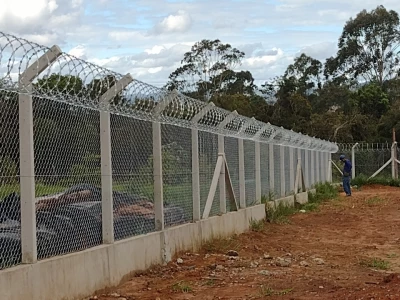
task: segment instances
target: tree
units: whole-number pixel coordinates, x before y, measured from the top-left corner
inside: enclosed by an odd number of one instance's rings
[[[384,6],[378,6],[377,8],[369,12],[365,10],[361,11],[354,19],[352,17],[345,25],[343,31],[339,39],[337,56],[326,59],[324,75],[327,77],[333,77],[342,81],[350,79],[361,79],[367,82],[371,81],[375,81],[382,86],[385,81],[394,77],[399,71],[400,23],[398,13],[392,10],[388,11]]]
[[[274,111],[272,117],[272,123],[276,125],[286,127],[284,128],[292,129],[295,131],[306,132],[308,127],[307,123],[309,122],[311,114],[311,107],[310,103],[306,98],[299,94],[294,93],[289,96],[284,98],[278,99],[274,106]]]
[[[349,90],[349,86],[345,85],[339,85],[331,81],[327,81],[318,92],[318,96],[313,99],[312,107],[313,113],[324,113],[328,111],[340,111],[348,114],[350,110],[350,106],[349,101],[351,95],[351,91]]]
[[[245,54],[229,44],[223,44],[219,39],[214,40],[203,40],[194,44],[189,52],[185,53],[180,67],[170,74],[169,81],[166,86],[170,90],[176,89],[181,92],[199,99],[206,101],[216,92],[220,91],[226,76],[230,75],[229,70],[233,70],[236,66],[240,65]]]
[[[87,86],[88,93],[91,100],[95,102],[99,100],[101,96],[109,90],[118,81],[114,75],[108,75],[103,78],[97,79],[93,79]],[[120,92],[112,99],[110,104],[115,105],[121,105],[125,103],[128,100],[123,97],[121,92]]]
[[[378,141],[380,142],[387,141],[392,139],[392,128],[396,128],[396,140],[399,141],[400,139],[400,100],[396,100],[398,101],[394,102],[386,114],[382,116],[378,125]]]
[[[40,78],[34,85],[35,90],[40,94],[59,96],[61,94],[72,96],[82,97],[85,96],[85,88],[82,79],[76,76],[68,75],[61,75],[54,73],[47,77]]]
[[[353,107],[359,112],[364,115],[372,116],[376,118],[380,118],[389,108],[389,101],[388,96],[378,84],[372,83],[367,85],[366,85],[354,92],[351,96],[351,102]]]
[[[254,83],[254,79],[250,71],[242,71],[236,72],[231,70],[227,70],[220,76],[224,79],[221,83],[220,91],[224,94],[230,95],[237,94],[249,95],[253,95],[257,88]]]
[[[284,78],[292,83],[294,90],[304,96],[307,96],[312,93],[315,88],[321,89],[322,85],[323,66],[321,62],[318,60],[306,55],[307,54],[302,53],[299,57],[295,58],[294,63],[288,66],[287,70],[285,71]]]

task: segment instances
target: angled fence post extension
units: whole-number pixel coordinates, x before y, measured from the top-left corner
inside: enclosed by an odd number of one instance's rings
[[[155,224],[155,229],[159,231],[163,230],[165,226],[164,221],[163,181],[162,156],[162,141],[161,124],[158,120],[163,111],[174,99],[177,95],[177,91],[173,90],[170,94],[157,104],[153,111],[153,115],[156,120],[152,122],[153,151],[153,167],[154,189],[154,202]]]
[[[104,244],[110,244],[114,243],[114,226],[113,203],[113,189],[112,176],[111,141],[110,114],[109,107],[110,101],[116,97],[120,92],[130,84],[133,80],[131,75],[127,74],[107,90],[100,98],[100,104],[102,108],[100,112],[100,137],[101,159],[101,181],[102,203],[102,235]]]
[[[352,178],[354,179],[356,175],[356,163],[355,152],[355,148],[360,144],[358,143],[357,143],[353,145],[351,151],[351,155],[352,171]]]
[[[35,193],[34,147],[33,128],[33,98],[31,94],[33,90],[32,84],[33,80],[39,76],[42,72],[62,55],[62,51],[58,46],[54,45],[36,61],[29,66],[19,77],[19,116],[20,160],[20,184],[21,218],[21,236],[22,264],[35,263],[37,259],[36,214]]]
[[[271,191],[273,192],[275,191],[275,187],[274,172],[274,146],[271,142],[269,145],[269,188],[271,193]]]
[[[285,150],[283,145],[280,145],[280,182],[281,180],[280,191],[281,197],[285,197],[285,157],[284,159]]]
[[[193,204],[193,221],[199,221],[201,218],[201,205],[200,188],[199,153],[199,143],[198,130],[197,126],[199,121],[214,107],[216,106],[211,102],[201,110],[191,119],[192,127],[191,131],[192,143],[192,182]]]

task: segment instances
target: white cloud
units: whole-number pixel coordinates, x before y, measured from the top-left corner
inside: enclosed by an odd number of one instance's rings
[[[148,54],[161,54],[159,53],[166,49],[164,46],[156,45],[154,46],[150,49],[143,50]]]
[[[159,34],[162,33],[166,33],[183,32],[187,31],[190,28],[192,20],[189,14],[183,10],[179,10],[176,15],[170,15],[165,18],[154,27],[154,31]]]
[[[69,54],[78,58],[83,59],[87,59],[86,53],[86,49],[83,45],[79,45],[71,49],[68,53]]]
[[[258,83],[282,74],[295,57],[303,52],[322,61],[335,53],[337,42],[344,24],[349,18],[365,8],[369,10],[378,6],[377,0],[354,0],[350,2],[343,0],[290,0],[262,1],[258,0],[236,1],[233,6],[231,0],[194,0],[188,1],[142,0],[129,1],[124,0],[1,0],[0,11],[0,27],[2,31],[11,33],[48,46],[58,44],[64,51],[124,74],[131,73],[134,78],[159,86],[165,85],[169,75],[179,66],[184,54],[194,43],[203,39],[219,39],[224,43],[228,43],[246,53],[246,57],[239,69],[250,70]],[[396,0],[383,0],[379,3],[400,12],[400,2]]]

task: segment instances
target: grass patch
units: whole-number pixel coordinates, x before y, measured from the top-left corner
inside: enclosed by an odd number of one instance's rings
[[[368,176],[361,174],[360,175],[351,180],[351,185],[356,186],[359,188],[366,185],[370,185],[374,184],[379,185],[396,187],[400,187],[400,179],[393,179],[389,177],[379,176],[371,178],[368,178]]]
[[[204,285],[209,286],[214,286],[216,282],[215,279],[207,279],[204,284]]]
[[[287,294],[291,292],[293,289],[291,288],[278,291],[275,290],[267,286],[261,286],[260,289],[260,294],[262,297],[277,296],[282,296]]]
[[[308,201],[306,204],[302,205],[295,203],[295,206],[287,205],[281,202],[279,204],[277,207],[270,207],[266,202],[265,208],[267,221],[271,223],[288,223],[289,221],[288,217],[296,213],[300,210],[310,211],[314,211],[318,209],[320,203],[329,200],[333,200],[338,199],[339,193],[337,187],[336,187],[329,183],[320,183],[315,186],[316,193],[308,192]]]
[[[266,217],[268,222],[272,223],[276,223],[280,224],[284,223],[288,223],[289,221],[287,217],[292,215],[296,213],[298,210],[296,207],[284,204],[285,203],[280,202],[278,206],[274,208],[268,207],[270,206],[266,205]]]
[[[35,187],[35,191],[36,197],[38,197],[55,194],[63,192],[64,190],[68,188],[68,185],[51,185],[39,183],[36,183]],[[16,194],[20,195],[20,185],[18,184],[2,184],[0,187],[0,201],[12,193],[16,193]]]
[[[179,292],[186,293],[192,292],[193,290],[189,283],[188,283],[184,281],[181,281],[176,283],[172,286],[172,290],[175,292]]]
[[[332,200],[337,198],[339,194],[337,187],[336,187],[329,183],[320,183],[315,186],[316,192],[314,193],[309,192],[308,195],[308,202],[311,203],[321,203],[328,200]]]
[[[215,238],[204,243],[203,248],[207,253],[216,253],[225,254],[230,250],[238,251],[241,250],[242,246],[236,235],[233,236],[229,238]]]
[[[376,196],[365,200],[366,204],[369,206],[375,206],[383,202],[384,201],[383,199]]]
[[[389,268],[390,263],[388,261],[378,258],[369,258],[371,259],[366,259],[361,261],[360,264],[365,267],[377,269],[382,270],[388,270]]]
[[[300,209],[307,211],[314,211],[318,210],[319,206],[318,207],[318,203],[307,203],[303,205],[302,204]]]
[[[257,221],[252,219],[250,222],[250,229],[255,232],[259,232],[263,230],[265,227],[265,220],[263,220]]]

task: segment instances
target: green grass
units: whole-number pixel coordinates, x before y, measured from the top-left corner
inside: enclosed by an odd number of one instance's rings
[[[252,219],[250,222],[250,227],[252,231],[258,232],[262,231],[265,227],[265,220],[261,220],[257,221]]]
[[[319,206],[318,203],[307,203],[303,205],[302,205],[300,209],[307,211],[314,211],[318,210]]]
[[[291,288],[278,291],[275,290],[267,286],[261,286],[259,292],[261,297],[279,296],[283,296],[291,292],[293,289]]]
[[[378,258],[369,258],[371,259],[366,259],[361,261],[360,264],[365,267],[382,270],[388,270],[390,266],[390,264],[388,261]]]
[[[379,185],[396,187],[400,187],[400,179],[392,179],[391,177],[379,176],[371,178],[369,178],[365,175],[362,174],[358,176],[351,180],[351,185],[356,186],[359,188],[366,185],[376,184]]]
[[[286,205],[283,203],[281,201],[277,207],[270,207],[267,202],[265,206],[266,212],[266,217],[268,222],[275,223],[288,223],[289,221],[288,217],[296,213],[300,210],[313,211],[317,210],[320,204],[325,201],[338,199],[338,188],[329,183],[323,183],[315,185],[316,192],[314,193],[308,192],[308,203],[301,205],[297,204],[294,206]]]
[[[203,244],[203,249],[208,253],[215,253],[226,254],[229,250],[240,251],[242,248],[242,246],[236,235],[233,236],[228,238],[214,238],[208,241]]]
[[[281,202],[277,207],[273,208],[272,208],[267,205],[266,206],[266,216],[267,220],[271,223],[276,223],[281,224],[290,222],[289,221],[288,216],[290,216],[298,212],[297,208],[293,206],[287,205]]]
[[[39,197],[52,194],[56,194],[61,192],[65,190],[68,186],[56,185],[49,185],[38,183],[36,183],[36,197]],[[18,194],[20,194],[20,188],[19,184],[4,184],[0,185],[0,201],[4,198],[10,194],[14,192]]]
[[[172,286],[172,290],[176,292],[180,292],[187,293],[194,291],[193,290],[189,283],[188,283],[184,281],[181,281],[176,283]]]
[[[369,206],[375,206],[383,202],[384,201],[383,199],[376,196],[375,197],[369,198],[365,200],[366,204]]]
[[[329,183],[320,183],[315,186],[316,192],[314,193],[309,192],[308,195],[308,202],[311,203],[316,203],[318,204],[328,200],[333,200],[337,198],[339,194],[337,187],[336,187]]]

